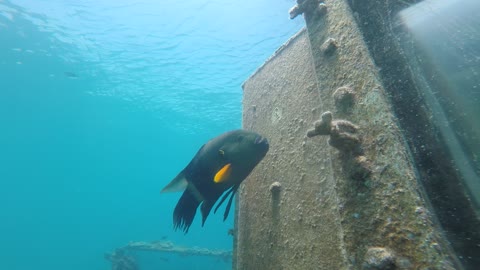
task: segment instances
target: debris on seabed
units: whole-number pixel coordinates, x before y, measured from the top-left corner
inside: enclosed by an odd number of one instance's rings
[[[151,242],[139,241],[137,242],[131,242],[127,245],[117,249],[111,253],[105,254],[105,258],[112,263],[112,269],[117,270],[137,270],[138,268],[134,258],[132,255],[132,251],[148,251],[178,254],[184,256],[208,256],[217,257],[227,261],[232,259],[232,252],[225,250],[213,250],[205,248],[193,247],[193,248],[174,245],[171,241],[155,241]]]

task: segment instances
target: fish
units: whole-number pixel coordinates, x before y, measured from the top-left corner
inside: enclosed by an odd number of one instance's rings
[[[214,214],[225,200],[230,196],[225,209],[223,220],[225,221],[228,216],[234,196],[240,185],[256,166],[266,155],[269,149],[269,144],[267,139],[255,132],[241,129],[224,133],[210,140],[201,147],[193,158],[183,170],[167,185],[161,191],[160,193],[184,191],[178,202],[173,212],[173,220],[174,230],[181,229],[186,235],[194,219],[198,207],[200,206],[200,210],[202,217],[202,228],[208,216],[216,202],[222,196],[214,211]]]
[[[73,79],[77,79],[78,77],[78,75],[74,73],[69,71],[65,71],[64,74],[66,77]]]

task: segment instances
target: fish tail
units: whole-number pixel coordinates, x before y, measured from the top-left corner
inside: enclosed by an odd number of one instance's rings
[[[195,195],[188,189],[183,193],[175,208],[173,216],[174,228],[175,230],[179,229],[183,230],[186,235],[192,223],[197,209],[201,201],[199,201]]]

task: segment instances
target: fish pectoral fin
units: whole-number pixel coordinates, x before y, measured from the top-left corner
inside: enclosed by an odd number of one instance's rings
[[[225,181],[229,178],[231,171],[231,163],[229,163],[224,166],[215,174],[214,178],[214,182],[217,183],[221,183]]]
[[[232,203],[234,197],[237,189],[238,189],[239,185],[237,185],[232,187],[232,191],[229,200],[225,209],[223,221],[225,221],[227,219]]]
[[[228,197],[230,193],[235,189],[233,187],[231,188],[225,192],[220,200],[217,205],[215,209],[214,208],[214,213],[216,213],[219,208]]]
[[[188,185],[187,179],[185,177],[183,171],[177,175],[170,183],[161,190],[161,193],[170,192],[177,192],[184,191]]]
[[[231,205],[235,194],[237,189],[238,189],[239,185],[235,185],[226,192],[223,195],[221,199],[214,210],[214,213],[217,213],[216,212],[222,204],[229,196],[230,194],[230,197],[225,210],[224,215],[224,222],[228,216]]]

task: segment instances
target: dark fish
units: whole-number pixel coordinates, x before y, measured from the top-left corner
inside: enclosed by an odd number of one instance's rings
[[[254,132],[242,130],[235,130],[223,134],[209,141],[203,145],[191,161],[161,192],[167,192],[184,191],[174,210],[173,217],[174,229],[182,229],[186,234],[192,223],[198,207],[201,203],[202,223],[202,227],[212,208],[221,195],[225,192],[214,211],[215,213],[219,207],[226,199],[230,195],[224,214],[224,220],[227,218],[234,195],[240,184],[263,158],[266,154],[269,148],[267,139]]]
[[[73,73],[74,72],[65,71],[64,74],[66,77],[74,79],[78,78],[77,74]]]

